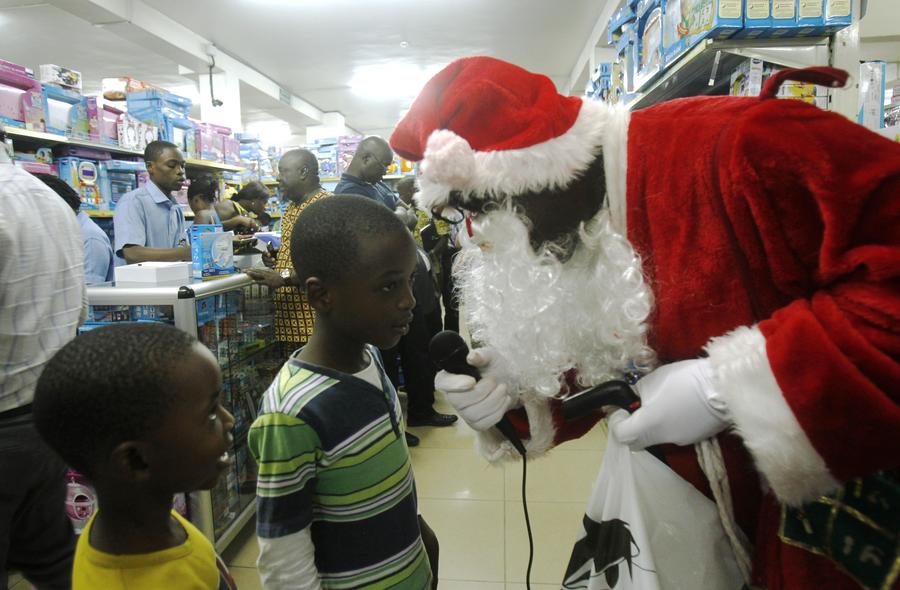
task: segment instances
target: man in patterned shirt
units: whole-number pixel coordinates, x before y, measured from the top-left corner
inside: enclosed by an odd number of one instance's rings
[[[261,268],[248,269],[246,273],[257,282],[265,284],[274,290],[276,339],[282,343],[285,358],[308,341],[312,333],[314,322],[314,313],[299,285],[290,258],[290,245],[293,228],[298,217],[309,204],[331,195],[321,186],[318,174],[318,161],[313,153],[304,149],[295,149],[284,153],[279,162],[278,177],[282,198],[289,202],[282,218],[282,246],[278,252],[274,270]]]

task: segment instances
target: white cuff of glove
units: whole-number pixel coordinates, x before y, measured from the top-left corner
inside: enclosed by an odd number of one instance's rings
[[[708,359],[695,359],[662,366],[638,381],[636,389],[641,399],[641,408],[631,415],[623,410],[617,411],[609,416],[609,424],[616,438],[633,449],[637,450],[658,444],[669,443],[680,445],[690,445],[715,435],[728,427],[730,421],[725,403],[715,390],[712,378],[712,369]]]

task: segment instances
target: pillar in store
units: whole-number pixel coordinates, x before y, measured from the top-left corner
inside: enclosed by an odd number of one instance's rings
[[[243,129],[241,118],[240,80],[237,76],[226,72],[212,74],[214,98],[222,103],[220,106],[213,106],[210,85],[210,74],[200,75],[199,86],[201,101],[201,121],[230,127],[234,131],[239,131]]]

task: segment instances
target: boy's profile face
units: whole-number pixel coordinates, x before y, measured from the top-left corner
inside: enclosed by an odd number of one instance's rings
[[[409,329],[409,325],[413,318],[412,311],[416,303],[412,291],[412,279],[417,263],[416,246],[410,234],[406,230],[378,236],[360,236],[361,255],[354,268],[343,280],[328,286],[333,301],[328,312],[330,323],[352,340],[372,344],[382,349],[392,348]]]
[[[212,488],[220,474],[234,460],[228,453],[233,441],[231,431],[234,425],[234,418],[221,404],[221,373],[215,358],[201,343],[195,343],[186,357],[171,370],[171,381],[176,391],[172,406],[161,427],[148,437],[148,462],[150,485],[168,493]]]

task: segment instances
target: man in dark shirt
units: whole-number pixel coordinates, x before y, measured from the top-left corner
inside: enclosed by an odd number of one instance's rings
[[[361,195],[380,202],[393,211],[397,205],[398,199],[392,190],[382,180],[385,173],[393,161],[393,152],[386,141],[378,137],[373,136],[364,139],[360,144],[346,172],[342,174],[341,178],[334,191],[335,194],[352,194]]]

